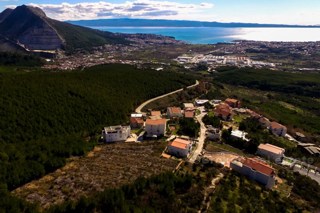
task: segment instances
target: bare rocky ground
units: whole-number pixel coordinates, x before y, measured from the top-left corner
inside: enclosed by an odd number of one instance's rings
[[[69,199],[75,200],[80,198],[81,196],[90,194],[95,192],[102,191],[107,188],[114,188],[132,182],[141,176],[145,177],[166,171],[172,171],[177,166],[178,161],[160,158],[160,153],[165,145],[163,143],[155,142],[153,143],[121,143],[98,146],[91,152],[87,156],[73,159],[70,159],[66,166],[38,180],[33,181],[13,191],[12,193],[33,203],[39,203],[40,207],[44,209],[49,207],[54,204],[58,204]]]

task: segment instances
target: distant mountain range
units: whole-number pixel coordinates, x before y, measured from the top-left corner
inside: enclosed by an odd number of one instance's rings
[[[231,28],[240,27],[279,27],[284,28],[282,27],[296,28],[300,27],[315,28],[320,26],[310,25],[292,25],[270,24],[246,23],[230,23],[212,22],[194,21],[172,20],[145,19],[134,19],[125,18],[121,19],[104,19],[90,20],[68,21],[68,22],[76,25],[85,26],[95,27],[99,26],[122,27],[227,27]]]
[[[129,43],[123,36],[109,32],[105,32],[79,26],[78,26],[48,18],[44,12],[39,8],[22,5],[17,7],[14,9],[7,9],[0,13],[0,51],[8,51],[12,52],[15,51],[19,52],[24,51],[26,52],[31,51],[44,51],[62,49],[68,52],[72,52],[77,49],[90,49],[96,46],[100,46],[104,44]]]

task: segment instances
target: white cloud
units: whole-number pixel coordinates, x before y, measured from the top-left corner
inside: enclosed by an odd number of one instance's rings
[[[60,20],[74,20],[87,19],[110,18],[122,17],[139,18],[150,18],[173,19],[181,19],[200,18],[204,11],[213,8],[214,4],[203,2],[204,3],[193,4],[179,3],[171,1],[149,0],[130,0],[123,3],[111,3],[103,1],[90,3],[89,2],[72,4],[68,3],[54,4],[37,4],[33,3],[28,5],[39,7],[44,10],[48,17]]]

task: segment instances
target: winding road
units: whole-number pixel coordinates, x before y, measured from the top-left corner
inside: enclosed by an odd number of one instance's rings
[[[142,111],[141,110],[148,104],[154,101],[170,95],[183,91],[183,88],[177,90],[163,95],[150,99],[146,101],[136,108],[135,112],[138,113],[142,113]],[[192,88],[198,85],[199,85],[199,81],[197,80],[196,79],[196,83],[187,87],[188,88]]]

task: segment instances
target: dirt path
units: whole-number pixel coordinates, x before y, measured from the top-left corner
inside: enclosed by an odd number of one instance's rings
[[[170,95],[183,91],[183,88],[177,90],[163,95],[150,99],[146,101],[136,108],[135,112],[138,113],[142,113],[142,111],[141,110],[148,104],[154,101]],[[188,88],[192,88],[198,85],[199,85],[199,81],[197,80],[196,79],[196,83],[187,87]]]

